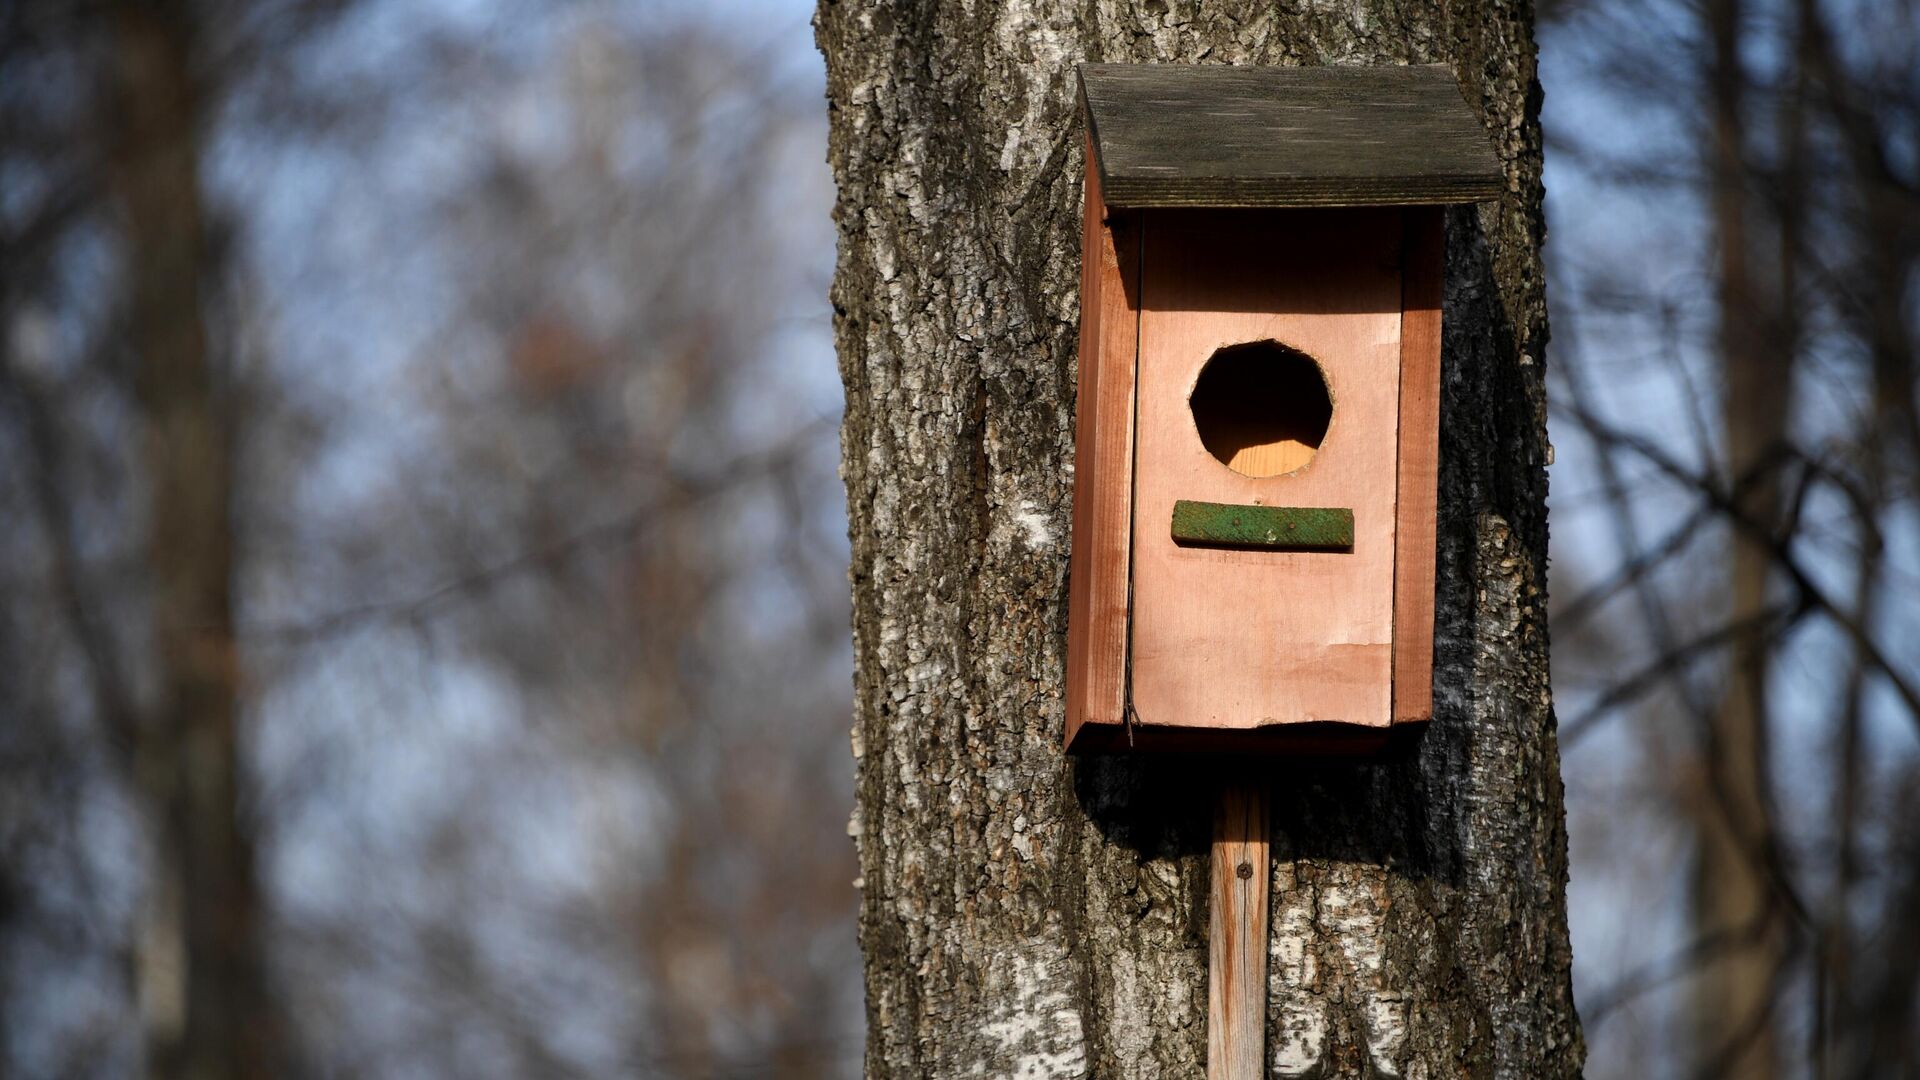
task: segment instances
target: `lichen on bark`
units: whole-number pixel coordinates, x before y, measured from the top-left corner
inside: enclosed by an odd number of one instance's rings
[[[1386,762],[1271,764],[1275,821],[1268,1053],[1273,1076],[1572,1076],[1584,1056],[1571,999],[1565,913],[1565,832],[1547,665],[1540,102],[1528,5],[1477,0],[1441,5],[1355,0],[1276,4],[971,2],[942,5],[823,0],[815,24],[826,62],[839,249],[832,301],[847,408],[841,446],[850,520],[856,673],[857,840],[864,888],[860,924],[868,998],[867,1073],[876,1076],[1158,1077],[1201,1074],[1206,1050],[1206,855],[1218,764],[1204,760],[1066,759],[1060,750],[1071,490],[1081,161],[1072,69],[1081,61],[1245,63],[1449,63],[1483,118],[1511,181],[1500,203],[1449,213],[1435,723],[1412,753]]]

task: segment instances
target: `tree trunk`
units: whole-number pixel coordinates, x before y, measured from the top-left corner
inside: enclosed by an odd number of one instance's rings
[[[204,119],[194,63],[192,14],[187,4],[128,2],[114,13],[114,189],[124,215],[128,291],[127,328],[147,471],[154,640],[158,659],[156,703],[136,734],[132,769],[153,830],[153,864],[136,963],[149,1067],[157,1076],[208,1079],[269,1076],[276,1031],[259,953],[259,906],[252,842],[240,822],[237,660],[232,630],[231,407],[213,368],[203,317],[203,282],[210,268],[198,165]]]
[[[1500,204],[1449,213],[1435,721],[1415,751],[1388,762],[1265,765],[1274,799],[1267,1056],[1274,1076],[1574,1076],[1585,1056],[1571,998],[1565,906],[1565,829],[1547,665],[1541,166],[1534,46],[1526,6],[1467,0],[1444,6],[1342,0],[1312,5],[1054,5],[1028,0],[909,6],[823,0],[816,26],[827,63],[840,250],[832,301],[847,405],[842,447],[853,555],[858,839],[869,1025],[866,1065],[872,1076],[1198,1076],[1206,1053],[1207,858],[1213,797],[1224,769],[1208,759],[1067,759],[1061,750],[1083,133],[1074,114],[1074,64],[1088,60],[1258,64],[1449,62],[1492,134],[1512,182]]]
[[[1767,686],[1775,628],[1762,618],[1769,603],[1774,554],[1762,544],[1734,532],[1728,582],[1729,622],[1753,626],[1734,640],[1724,693],[1705,733],[1700,784],[1695,785],[1696,844],[1691,895],[1695,932],[1702,939],[1724,937],[1734,945],[1704,967],[1689,989],[1695,1073],[1764,1079],[1778,1072],[1772,1007],[1785,955],[1785,915],[1768,872],[1770,822],[1767,804]],[[1720,346],[1723,371],[1726,473],[1736,488],[1741,511],[1757,522],[1770,522],[1778,515],[1780,452],[1787,443],[1793,331],[1780,316],[1788,306],[1764,301],[1749,235],[1745,122],[1747,95],[1739,60],[1741,0],[1712,0],[1704,11],[1711,44],[1709,88],[1713,138],[1708,166],[1719,267]]]

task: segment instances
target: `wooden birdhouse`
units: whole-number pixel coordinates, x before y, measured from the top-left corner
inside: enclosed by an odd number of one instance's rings
[[[1444,205],[1497,197],[1505,181],[1482,126],[1445,67],[1249,68],[1101,64],[1079,69],[1087,141],[1066,740],[1072,751],[1162,748],[1361,752],[1380,746],[1393,726],[1431,718]]]

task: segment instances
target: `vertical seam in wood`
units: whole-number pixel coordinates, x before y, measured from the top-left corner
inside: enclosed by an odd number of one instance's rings
[[[1130,750],[1134,743],[1134,727],[1138,717],[1133,703],[1134,585],[1135,560],[1133,554],[1133,539],[1136,535],[1138,503],[1138,449],[1140,366],[1143,313],[1146,309],[1144,265],[1147,236],[1148,211],[1139,211],[1133,253],[1134,309],[1132,313],[1134,322],[1128,458],[1129,462],[1128,521],[1126,585],[1126,639],[1122,670],[1122,717]],[[1127,276],[1122,272],[1122,289]]]
[[[1390,662],[1389,727],[1398,721],[1405,691],[1401,677],[1402,620],[1402,561],[1405,555],[1401,516],[1405,491],[1406,470],[1403,464],[1408,448],[1406,443],[1408,403],[1407,359],[1408,355],[1408,303],[1412,299],[1408,283],[1414,240],[1413,230],[1418,211],[1403,209],[1401,213],[1401,238],[1399,258],[1401,300],[1399,326],[1399,371],[1400,390],[1396,404],[1396,467],[1394,500],[1395,534],[1390,627],[1393,652]]]

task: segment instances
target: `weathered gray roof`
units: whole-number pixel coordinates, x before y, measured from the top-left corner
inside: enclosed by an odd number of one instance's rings
[[[1079,68],[1081,97],[1093,142],[1103,197],[1109,205],[1128,207],[1177,206],[1257,207],[1465,203],[1495,197],[1505,188],[1505,177],[1477,116],[1463,98],[1451,71],[1442,65],[1298,68],[1088,63]]]

